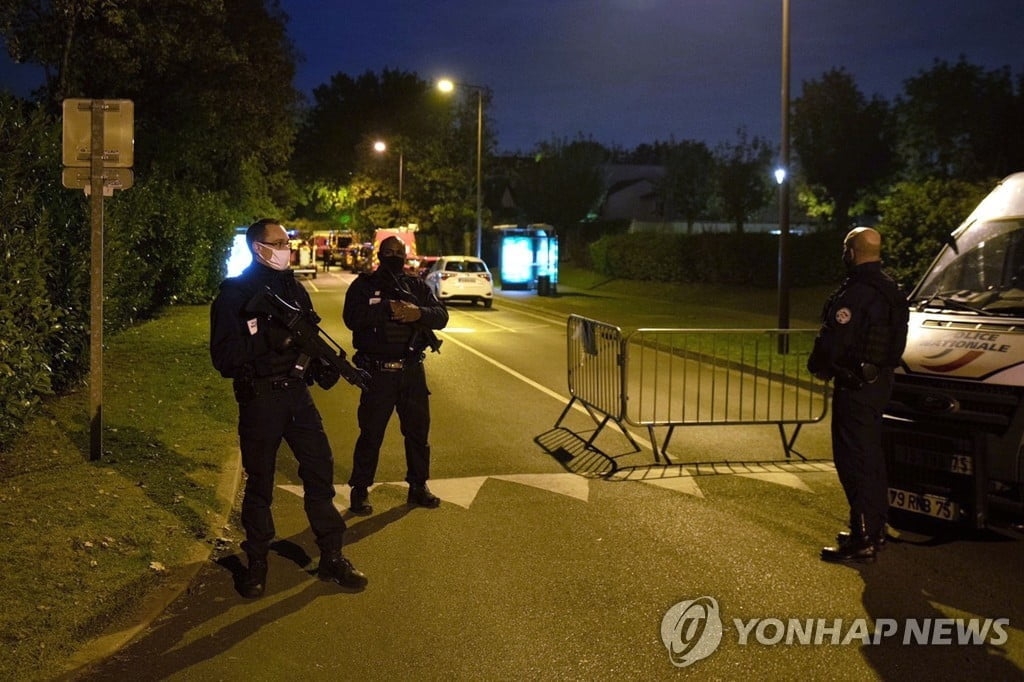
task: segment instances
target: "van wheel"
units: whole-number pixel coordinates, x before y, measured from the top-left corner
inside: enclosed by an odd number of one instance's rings
[[[487,299],[483,301],[483,304],[485,308],[491,308],[493,303],[493,299]]]

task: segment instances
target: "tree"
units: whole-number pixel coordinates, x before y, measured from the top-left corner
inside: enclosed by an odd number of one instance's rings
[[[723,142],[715,148],[715,200],[722,216],[734,224],[737,233],[741,233],[749,215],[768,204],[772,196],[772,190],[768,183],[769,167],[772,156],[772,150],[768,143],[758,137],[748,138],[745,129],[739,129],[735,143]]]
[[[902,182],[895,184],[880,202],[882,217],[876,227],[882,236],[886,268],[907,290],[919,280],[952,231],[960,224],[991,189],[990,183],[970,183],[958,180],[933,178],[920,182]]]
[[[841,69],[834,69],[824,74],[821,79],[804,82],[801,96],[793,102],[793,147],[798,157],[808,192],[814,195],[817,203],[832,203],[832,223],[839,229],[847,229],[852,205],[868,190],[876,189],[892,173],[894,155],[887,103],[877,97],[868,102],[857,88],[852,76]]]
[[[588,214],[595,211],[605,191],[605,180],[601,165],[607,161],[608,153],[600,144],[578,136],[571,142],[561,139],[539,144],[536,149],[532,160],[519,168],[514,183],[517,199],[531,221],[549,223],[557,227],[567,227],[586,218]]]
[[[447,119],[445,103],[434,93],[430,83],[411,72],[385,69],[379,74],[369,71],[355,78],[343,73],[334,74],[328,83],[313,89],[313,105],[306,110],[298,132],[292,166],[301,182],[320,180],[340,185],[348,182],[350,175],[360,170],[360,164],[368,159],[365,144],[367,140],[383,139],[393,149],[397,149],[398,137],[407,145],[424,140],[437,132]]]
[[[292,85],[296,58],[285,28],[287,18],[275,0],[100,0],[16,0],[0,17],[4,36],[14,59],[42,64],[46,75],[45,96],[55,109],[65,97],[132,99],[135,105],[136,175],[143,177],[156,173],[179,184],[230,192],[240,202],[263,202],[263,197],[244,197],[252,170],[262,175],[273,198],[287,198],[294,192],[283,170],[290,154],[299,95]]]
[[[903,96],[897,100],[896,107],[900,136],[898,148],[910,178],[945,177],[971,181],[1003,177],[1024,167],[1024,75],[1018,78],[1015,88],[1009,67],[988,71],[968,63],[962,57],[954,65],[937,59],[931,69],[905,81]]]
[[[693,223],[705,214],[714,192],[714,156],[703,142],[685,140],[679,143],[672,143],[668,146],[665,161],[665,175],[659,188],[665,208],[664,213],[666,220],[672,220],[678,215],[687,221],[688,232],[692,232]]]

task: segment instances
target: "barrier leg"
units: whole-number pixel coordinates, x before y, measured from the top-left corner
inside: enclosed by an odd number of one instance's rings
[[[667,465],[672,463],[665,450],[665,444],[659,445],[658,439],[653,425],[648,425],[649,438],[656,463],[663,461]],[[670,435],[672,429],[670,426]]]
[[[794,431],[791,437],[787,438],[783,423],[777,423],[777,424],[787,460],[790,459],[792,454],[796,454],[801,460],[806,461],[806,458],[800,453],[795,450],[793,446],[803,424],[796,424]]]
[[[574,396],[573,396],[562,412],[558,419],[556,421],[554,428],[558,428],[563,419],[565,418],[574,403],[578,399]]]

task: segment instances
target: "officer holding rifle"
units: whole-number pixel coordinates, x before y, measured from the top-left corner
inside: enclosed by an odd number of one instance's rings
[[[333,455],[318,411],[307,388],[315,381],[325,389],[334,385],[342,376],[358,386],[364,375],[344,361],[344,351],[333,352],[323,344],[309,295],[290,270],[291,255],[287,233],[278,220],[265,218],[250,225],[245,238],[254,260],[240,276],[225,279],[211,308],[210,351],[213,365],[224,377],[231,378],[239,410],[239,434],[242,465],[247,474],[240,518],[247,537],[242,546],[248,557],[247,571],[237,586],[242,595],[253,599],[265,593],[269,547],[276,533],[271,511],[276,455],[283,438],[289,445],[299,463],[298,473],[303,482],[305,511],[321,553],[318,574],[321,579],[360,589],[368,580],[341,553],[346,524],[333,503]]]
[[[351,488],[350,509],[354,514],[365,515],[372,513],[368,492],[376,473],[380,450],[391,413],[397,410],[403,435],[409,487],[408,504],[435,509],[441,502],[428,488],[430,453],[428,437],[430,423],[429,396],[423,365],[426,347],[437,352],[441,344],[433,331],[446,327],[449,312],[422,280],[404,274],[406,247],[398,237],[388,237],[380,243],[378,253],[380,265],[374,272],[360,275],[347,290],[343,312],[344,323],[353,331],[353,344],[357,351],[353,362],[370,374],[369,388],[362,393],[358,410],[359,436],[354,449],[353,467],[349,482]]]

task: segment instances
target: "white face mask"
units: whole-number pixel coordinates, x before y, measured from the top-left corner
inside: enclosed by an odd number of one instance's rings
[[[287,270],[290,266],[291,256],[291,252],[290,248],[278,249],[273,248],[258,242],[255,243],[256,248],[255,254],[257,261],[275,270],[280,271]]]

